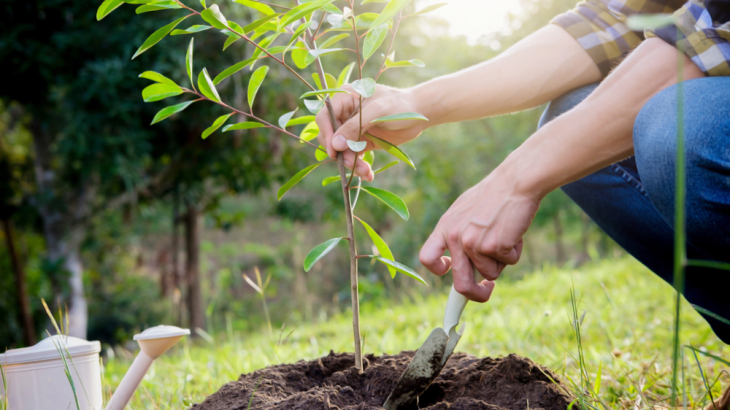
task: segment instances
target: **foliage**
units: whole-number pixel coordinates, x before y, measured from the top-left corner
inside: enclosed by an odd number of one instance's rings
[[[377,78],[387,69],[410,65],[423,66],[419,60],[395,63],[391,41],[374,79],[363,77],[363,70],[368,60],[383,43],[391,25],[394,39],[403,16],[403,10],[411,0],[395,0],[388,2],[379,14],[369,13],[356,14],[354,0],[347,0],[348,7],[338,8],[332,0],[316,0],[293,5],[272,5],[253,2],[239,2],[244,6],[262,13],[264,17],[243,26],[225,17],[217,4],[202,4],[202,11],[176,0],[173,7],[190,13],[154,31],[134,54],[133,59],[145,52],[170,34],[183,20],[195,15],[227,37],[223,50],[240,39],[253,46],[254,51],[250,58],[228,69],[225,76],[249,66],[253,72],[249,79],[247,94],[248,110],[233,107],[222,99],[206,68],[200,70],[195,83],[194,37],[190,41],[184,65],[190,81],[190,88],[179,85],[162,74],[154,72],[146,72],[144,77],[154,82],[143,91],[143,98],[147,103],[186,93],[192,95],[194,99],[163,108],[153,119],[154,124],[182,111],[195,101],[207,101],[220,105],[226,112],[201,134],[205,140],[232,116],[237,114],[253,121],[259,127],[274,130],[307,144],[320,151],[325,151],[308,141],[310,137],[298,136],[286,129],[296,110],[283,114],[276,125],[254,114],[256,96],[270,69],[266,64],[254,70],[254,66],[261,59],[266,63],[276,63],[293,74],[308,90],[299,97],[310,112],[315,115],[325,105],[329,112],[333,128],[337,127],[328,95],[340,92],[351,93],[359,99],[361,116],[363,100],[372,96],[375,92]],[[362,370],[361,343],[359,324],[357,254],[353,223],[353,211],[362,190],[385,203],[404,219],[408,219],[409,214],[404,201],[389,191],[372,187],[363,187],[359,177],[356,185],[352,185],[354,175],[345,175],[342,154],[338,154],[338,164],[344,199],[351,264],[352,298],[356,367]],[[352,50],[356,53],[357,79],[352,82],[351,91],[340,88],[346,83],[349,75],[336,79],[324,71],[320,57]],[[320,165],[330,162],[318,153],[317,162],[298,172],[278,190],[278,199]],[[343,30],[352,30],[355,49],[337,48],[325,48],[345,38],[342,34],[336,34],[323,42],[321,48],[316,45],[316,40],[327,34]],[[318,246],[305,258],[305,271],[332,249],[341,238],[336,238]],[[398,262],[375,255],[367,255],[387,265],[392,272],[402,272],[425,283],[413,270]],[[316,72],[312,75],[319,90],[311,85],[305,78],[286,63],[286,56],[290,48],[292,61],[302,70],[315,62]],[[408,120],[428,120],[419,113],[405,112],[376,119],[372,122]],[[97,12],[97,19],[101,20],[121,4],[120,0],[104,0]],[[351,150],[359,154],[366,146],[362,123],[358,141],[348,141]],[[141,5],[136,12],[163,10],[150,0],[132,2]],[[386,151],[413,166],[412,162],[399,148],[390,146]],[[175,34],[200,33],[199,25]],[[350,189],[356,189],[354,202],[350,197]],[[322,30],[325,17],[331,26]],[[240,127],[251,128],[251,121],[247,121]],[[285,11],[277,15],[271,6]],[[303,123],[312,123],[315,117],[311,116]],[[354,160],[365,160],[361,153]],[[362,55],[360,38],[364,35]],[[282,43],[275,42],[281,35]]]

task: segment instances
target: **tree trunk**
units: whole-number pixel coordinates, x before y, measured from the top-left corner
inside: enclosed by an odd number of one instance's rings
[[[9,254],[10,254],[13,271],[15,278],[16,290],[19,312],[19,318],[24,331],[24,339],[26,346],[33,346],[37,341],[37,339],[25,282],[25,277],[22,265],[15,242],[15,236],[13,224],[11,219],[4,219],[2,223]]]
[[[183,321],[182,286],[183,280],[181,280],[182,275],[180,271],[179,256],[180,252],[179,237],[179,220],[180,216],[179,211],[179,189],[176,184],[173,196],[173,209],[172,232],[172,249],[171,251],[173,287],[173,306],[175,310],[173,314],[176,318],[177,324],[179,327],[183,326]]]
[[[35,153],[34,158],[34,165],[39,194],[36,198],[36,206],[42,219],[48,260],[52,263],[58,263],[69,274],[68,278],[71,292],[68,302],[69,335],[85,339],[88,319],[88,309],[83,289],[83,270],[79,250],[80,244],[85,235],[84,226],[81,221],[90,213],[90,204],[96,193],[97,184],[90,178],[81,183],[71,194],[62,196],[56,186],[56,175],[52,167],[53,155],[49,150],[51,139],[49,133],[41,127],[34,123],[32,127]],[[57,295],[57,299],[61,300],[61,295]],[[61,201],[65,206],[59,206]]]
[[[189,325],[195,336],[194,329],[199,328],[206,331],[205,317],[202,297],[202,293],[199,266],[200,240],[201,222],[200,214],[195,207],[189,205],[185,217],[185,226],[186,230],[185,234],[187,259],[186,260],[187,307],[189,318]]]
[[[553,219],[553,223],[555,231],[555,237],[556,255],[557,263],[560,267],[564,264],[565,260],[565,251],[563,241],[563,229],[562,224],[560,219],[560,215],[558,212]]]

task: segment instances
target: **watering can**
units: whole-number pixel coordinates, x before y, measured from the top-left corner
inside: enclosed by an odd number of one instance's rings
[[[0,356],[0,364],[4,373],[5,381],[0,378],[0,402],[8,401],[8,410],[67,410],[76,409],[77,398],[80,410],[102,410],[102,391],[99,353],[102,349],[98,341],[91,342],[73,337],[57,335],[45,339],[32,347],[10,350]],[[123,410],[154,360],[163,354],[184,336],[190,334],[189,330],[171,326],[158,326],[147,329],[134,337],[140,347],[140,351],[115,393],[104,410]],[[73,382],[73,389],[65,371],[67,367]],[[58,351],[63,351],[66,364]]]

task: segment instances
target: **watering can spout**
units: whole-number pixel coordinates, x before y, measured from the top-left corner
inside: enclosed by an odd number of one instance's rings
[[[141,333],[134,336],[140,347],[140,351],[111,399],[104,410],[123,410],[129,401],[154,360],[163,354],[184,336],[190,334],[189,330],[171,326],[157,326],[146,330]]]

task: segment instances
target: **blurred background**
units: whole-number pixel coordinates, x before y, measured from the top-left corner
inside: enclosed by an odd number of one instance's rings
[[[71,334],[116,345],[148,326],[165,323],[200,329],[195,335],[213,334],[220,329],[251,330],[265,325],[260,296],[243,278],[244,273],[255,281],[255,267],[270,281],[265,291],[274,329],[285,323],[320,322],[350,307],[348,261],[345,249],[331,253],[306,274],[302,268],[303,258],[315,244],[344,233],[341,192],[337,184],[321,187],[322,178],[336,174],[335,166],[321,167],[277,202],[275,190],[298,170],[315,161],[310,148],[270,131],[248,130],[200,138],[201,133],[222,111],[212,105],[196,104],[169,120],[150,127],[152,116],[169,103],[143,103],[140,93],[148,81],[137,77],[143,71],[154,70],[187,85],[184,61],[189,36],[172,36],[134,61],[129,58],[151,32],[170,21],[174,12],[163,11],[136,18],[131,7],[123,7],[98,23],[95,17],[98,2],[86,0],[2,1],[0,55],[5,75],[0,92],[0,322],[0,349],[27,346],[45,336],[48,320],[40,299],[45,299],[53,311],[68,311]],[[360,263],[361,299],[375,303],[391,303],[419,294],[442,293],[449,280],[428,275],[418,261],[418,251],[440,217],[457,196],[481,179],[535,130],[542,107],[520,113],[433,128],[402,148],[415,160],[417,171],[400,164],[376,185],[399,194],[409,206],[412,218],[406,223],[380,204],[363,198],[357,210],[389,244],[397,260],[415,268],[432,286],[426,287],[400,275],[392,280],[383,266]],[[379,82],[404,88],[490,59],[561,12],[573,7],[575,0],[449,0],[447,5],[427,15],[404,20],[394,47],[398,60],[419,58],[427,67],[386,70]],[[621,257],[622,251],[559,191],[547,196],[527,237],[521,263],[506,270],[500,281],[517,281],[526,273],[549,266],[576,267],[591,260]],[[270,121],[295,108],[303,88],[278,67],[274,65],[258,95],[257,112]],[[214,75],[253,53],[242,41],[221,52],[225,37],[212,33],[195,38],[196,71],[204,67]],[[245,70],[218,85],[223,99],[242,106],[250,72]],[[245,7],[225,4],[226,15],[242,23],[252,20]],[[325,70],[336,74],[348,63],[336,54],[324,57]],[[419,0],[409,5],[408,13],[435,4],[438,0]],[[373,76],[380,64],[379,51],[364,71]],[[375,153],[375,167],[391,161],[383,153]]]

